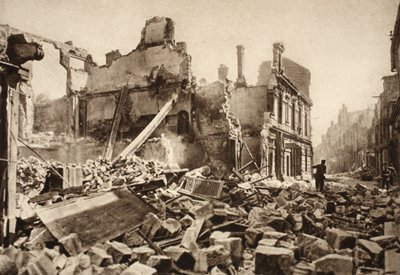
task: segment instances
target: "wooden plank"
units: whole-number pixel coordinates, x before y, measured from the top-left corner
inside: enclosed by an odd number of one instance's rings
[[[252,160],[256,168],[259,169],[259,167],[256,162],[251,152],[246,143],[244,143],[244,145]]]
[[[16,186],[17,164],[18,146],[17,148],[18,130],[19,108],[19,94],[17,90],[13,89],[9,89],[9,100],[8,104],[9,116],[8,115],[9,123],[9,133],[8,137],[9,142],[8,153],[10,161],[8,165],[7,176],[7,216],[9,223],[9,233],[16,234]]]
[[[243,176],[239,171],[234,168],[232,168],[232,172],[238,177],[241,182],[246,182],[246,181]]]
[[[140,146],[145,142],[158,126],[164,119],[175,104],[177,97],[175,94],[174,96],[171,100],[167,102],[153,119],[139,135],[136,139],[131,142],[120,154],[120,155],[116,157],[116,159],[123,158],[129,155],[133,155]]]
[[[135,195],[126,188],[122,188],[100,194],[96,194],[88,198],[80,198],[73,200],[59,203],[42,208],[36,211],[39,217],[53,235],[58,239],[67,236],[71,233],[77,233],[85,248],[89,247],[98,242],[104,242],[117,237],[140,226],[143,221],[145,215],[150,212],[157,212],[154,208]]]
[[[103,158],[109,160],[111,160],[116,139],[121,120],[122,116],[122,111],[125,106],[127,97],[129,93],[128,89],[125,85],[121,90],[120,95],[117,106],[116,106],[114,114],[113,122],[109,137],[108,138],[105,149],[103,153]]]

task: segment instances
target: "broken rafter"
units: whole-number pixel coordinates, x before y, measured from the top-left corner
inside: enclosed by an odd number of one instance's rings
[[[124,158],[130,155],[133,155],[140,147],[150,136],[159,125],[165,118],[169,112],[173,107],[175,104],[177,99],[177,95],[174,95],[174,97],[164,105],[158,113],[153,119],[139,135],[139,136],[134,139],[114,160],[115,161],[121,158]]]
[[[125,105],[128,94],[128,88],[125,86],[121,89],[120,96],[118,101],[118,105],[116,107],[114,115],[113,122],[110,134],[108,138],[106,146],[103,153],[103,158],[109,160],[111,160],[116,139],[121,120],[122,116],[122,111]]]

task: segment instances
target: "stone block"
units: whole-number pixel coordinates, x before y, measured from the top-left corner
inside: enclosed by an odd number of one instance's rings
[[[0,274],[11,275],[18,274],[18,270],[16,265],[8,256],[4,255],[0,255]]]
[[[227,266],[230,262],[230,257],[229,252],[225,250],[225,248],[221,245],[215,245],[207,248],[203,248],[198,251],[198,253],[194,269],[195,272],[208,272],[212,267],[217,266]]]
[[[399,238],[400,234],[400,224],[396,224],[395,222],[385,222],[384,225],[384,235],[389,235],[398,236]]]
[[[204,201],[192,207],[189,211],[193,214],[196,219],[203,218],[207,219],[213,216],[214,212],[213,211],[214,208],[212,203],[209,201]]]
[[[181,244],[184,247],[189,249],[190,248],[192,243],[196,243],[198,236],[204,223],[204,218],[199,218],[201,219],[196,219],[192,224],[185,232],[182,239]]]
[[[353,262],[351,257],[339,255],[337,254],[329,254],[313,262],[315,266],[315,270],[317,273],[320,272],[324,274],[347,275],[352,275],[353,273]]]
[[[400,268],[400,253],[397,252],[397,249],[389,249],[391,250],[386,250],[384,255],[385,257],[385,265],[384,263],[385,268],[385,272],[394,272],[395,275],[399,274]]]
[[[190,250],[184,248],[179,246],[171,246],[164,249],[165,254],[171,258],[179,268],[186,270],[191,269],[193,269],[195,262],[195,260]]]
[[[27,267],[28,273],[31,275],[56,275],[57,271],[55,266],[52,261],[45,253],[41,253],[41,255],[40,256],[36,258],[31,260]]]
[[[153,255],[152,257],[151,255],[147,262],[147,265],[156,269],[159,275],[160,274],[171,274],[172,268],[172,260],[170,257],[163,255]]]
[[[255,274],[274,275],[290,274],[291,269],[294,259],[294,254],[290,249],[265,246],[259,245],[256,250],[255,255]]]
[[[71,233],[71,234],[60,239],[59,238],[59,243],[61,243],[70,256],[75,256],[77,255],[84,250],[80,239],[77,233]]]
[[[102,249],[103,248],[95,247],[96,246],[89,248],[88,254],[90,258],[92,263],[98,266],[104,267],[109,265],[113,264],[113,258],[111,255],[107,254],[106,250]]]
[[[58,255],[60,256],[55,257],[52,261],[56,269],[62,270],[65,267],[68,260],[67,256],[63,254]]]
[[[262,239],[258,242],[258,246],[262,245],[265,246],[271,246],[273,247],[277,245],[278,241],[277,239]]]
[[[144,241],[142,237],[138,234],[136,230],[134,230],[125,234],[123,238],[123,242],[128,246],[131,247],[140,246],[142,245]]]
[[[185,215],[181,220],[180,218],[180,222],[185,229],[191,226],[194,220],[191,216],[187,215]]]
[[[219,238],[215,240],[215,245],[221,245],[227,250],[231,257],[233,263],[237,266],[239,266],[242,260],[243,253],[242,240],[241,238],[235,237],[230,237],[228,238]]]
[[[167,236],[167,237],[176,235],[180,232],[182,228],[181,223],[176,220],[171,218],[167,218],[167,219],[162,221],[161,227],[160,231],[162,231],[161,234]]]
[[[157,232],[162,226],[162,222],[159,218],[158,216],[153,213],[148,213],[145,217],[143,222],[142,229],[141,229],[144,234],[145,235],[150,239],[152,240]]]
[[[120,274],[123,275],[157,275],[157,270],[154,268],[148,266],[139,262],[135,262],[135,263],[131,265]]]
[[[129,261],[132,254],[132,250],[125,244],[120,242],[114,241],[110,242],[106,243],[107,248],[106,250],[109,255],[111,255],[115,264],[118,263],[127,262]]]
[[[125,270],[126,266],[121,264],[114,264],[109,266],[108,266],[104,268],[101,274],[102,275],[119,275]]]
[[[334,228],[328,228],[325,230],[326,234],[326,239],[329,244],[330,245],[334,248],[337,249],[350,248],[354,248],[355,244],[355,239],[354,235],[346,231],[340,229]]]
[[[250,227],[245,230],[245,238],[246,242],[249,247],[253,247],[257,246],[259,241],[263,238],[263,232],[259,229],[251,227]]]
[[[371,241],[375,242],[381,247],[385,250],[386,250],[386,248],[392,247],[397,241],[397,237],[392,235],[380,235],[382,236],[378,236],[370,238]]]
[[[313,261],[322,257],[323,256],[333,253],[333,249],[331,248],[326,240],[318,238],[314,236],[306,234],[300,234],[297,239],[296,243],[300,248],[301,255],[311,261]]]
[[[214,231],[214,233],[213,231],[209,238],[210,242],[210,245],[214,245],[215,244],[215,240],[225,238],[229,238],[231,236],[231,232]]]
[[[359,239],[358,242],[359,246],[369,253],[372,256],[370,257],[376,258],[383,250],[381,246],[378,243],[371,241],[363,239]]]
[[[140,247],[134,248],[130,251],[132,251],[131,258],[132,260],[136,260],[140,262],[141,263],[145,264],[150,257],[150,256],[155,255],[155,251],[149,247],[145,246]]]

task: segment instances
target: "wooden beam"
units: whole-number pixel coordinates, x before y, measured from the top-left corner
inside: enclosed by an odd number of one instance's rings
[[[128,89],[125,85],[121,90],[119,98],[118,103],[115,109],[112,127],[103,154],[103,158],[109,160],[111,160],[116,139],[121,120],[122,116],[122,111],[126,104],[126,100],[129,93]]]
[[[139,135],[139,136],[128,145],[115,159],[115,160],[126,157],[135,153],[137,149],[139,149],[142,144],[147,140],[154,131],[164,119],[175,104],[175,103],[177,99],[177,95],[174,95],[174,97],[164,105],[158,113],[153,119]]]
[[[8,136],[9,145],[8,149],[9,161],[7,172],[7,218],[9,223],[8,226],[9,233],[16,234],[16,182],[17,168],[18,148],[17,144],[18,134],[19,106],[19,94],[16,89],[20,89],[18,85],[17,88],[15,89],[9,89],[8,114],[9,127]]]

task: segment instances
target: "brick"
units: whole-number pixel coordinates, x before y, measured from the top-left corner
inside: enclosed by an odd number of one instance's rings
[[[337,254],[329,254],[313,262],[314,263],[316,272],[321,272],[325,274],[331,273],[339,275],[352,275],[353,273],[353,262],[351,257],[339,255]]]
[[[179,246],[172,246],[165,248],[164,251],[167,256],[171,257],[178,267],[185,270],[189,269],[193,269],[195,262],[195,260],[190,250],[184,248]]]
[[[354,248],[355,244],[355,239],[354,235],[346,231],[340,229],[334,228],[327,228],[326,231],[326,239],[329,244],[330,245],[334,248],[337,249],[350,248]]]
[[[292,265],[294,260],[294,256],[293,251],[286,248],[281,248],[265,246],[260,245],[256,248],[255,257],[255,274],[276,275],[289,274]]]
[[[120,274],[123,275],[157,275],[157,270],[154,268],[148,266],[139,262],[135,262],[135,263],[131,265]]]
[[[159,275],[160,274],[171,274],[172,268],[172,260],[170,257],[163,255],[152,255],[147,261],[147,265],[156,269]]]

